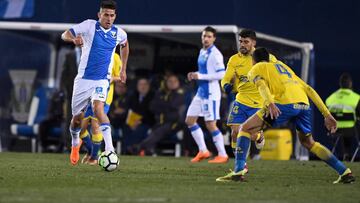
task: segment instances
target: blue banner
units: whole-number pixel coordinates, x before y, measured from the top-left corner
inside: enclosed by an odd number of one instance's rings
[[[0,19],[6,19],[25,18],[29,18],[33,17],[34,11],[34,0],[0,0]]]

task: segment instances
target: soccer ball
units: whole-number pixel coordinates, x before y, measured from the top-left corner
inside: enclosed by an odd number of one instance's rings
[[[105,151],[101,153],[98,159],[98,163],[100,167],[106,171],[110,172],[115,170],[118,166],[120,161],[116,153],[109,151]]]

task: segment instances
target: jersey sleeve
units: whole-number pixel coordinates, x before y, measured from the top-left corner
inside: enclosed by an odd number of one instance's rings
[[[123,29],[119,28],[118,27],[117,39],[117,43],[122,45],[126,43],[127,41],[127,34]]]
[[[92,20],[86,20],[80,23],[75,25],[71,28],[69,30],[72,34],[72,35],[76,37],[76,36],[81,35],[86,35],[86,34],[89,30],[92,23]]]
[[[233,62],[232,58],[230,58],[227,64],[227,66],[224,77],[223,78],[221,81],[221,85],[223,89],[224,87],[224,85],[227,84],[231,84],[235,74],[235,71]]]
[[[214,54],[212,63],[214,64],[212,64],[214,67],[216,72],[218,72],[225,71],[225,67],[222,54],[218,52],[219,53],[216,53]]]

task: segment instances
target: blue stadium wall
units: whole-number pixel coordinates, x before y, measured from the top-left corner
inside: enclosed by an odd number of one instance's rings
[[[119,0],[118,18],[115,23],[124,24],[235,24],[241,27],[251,28],[261,32],[300,41],[314,43],[316,56],[315,67],[315,86],[322,98],[326,98],[329,94],[338,88],[338,76],[345,71],[350,72],[354,78],[354,89],[360,93],[360,81],[356,79],[360,77],[360,69],[356,55],[360,52],[356,48],[360,45],[360,32],[357,28],[360,17],[360,1],[354,0],[337,1],[333,0],[324,1],[302,0],[293,1],[281,0],[270,1],[266,0],[224,0],[220,1],[212,0],[183,0],[179,1],[163,0]],[[59,0],[55,1],[43,0],[35,0],[35,6],[34,17],[27,19],[19,19],[23,21],[54,22],[62,22],[77,23],[88,18],[96,18],[99,4],[99,0]],[[317,113],[315,119],[315,126],[322,126],[321,116]],[[320,128],[315,132],[322,135],[326,132]],[[325,137],[320,136],[321,140],[327,142]]]

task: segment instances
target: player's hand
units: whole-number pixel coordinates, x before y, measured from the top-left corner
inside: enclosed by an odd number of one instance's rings
[[[195,72],[189,72],[187,75],[187,79],[190,81],[192,81],[192,74]]]
[[[232,84],[227,83],[224,85],[224,89],[225,93],[230,94],[232,92],[233,86]]]
[[[268,106],[268,110],[266,116],[267,118],[270,114],[270,118],[272,119],[274,119],[278,118],[278,117],[281,113],[280,109],[273,103],[270,103]]]
[[[330,114],[324,118],[324,122],[325,126],[327,129],[331,134],[336,132],[337,128],[337,122],[334,117]]]
[[[83,40],[81,35],[76,36],[73,40],[73,44],[74,42],[75,46],[79,46],[82,47],[83,45]]]
[[[120,72],[120,82],[124,83],[125,84],[126,84],[127,76],[126,71],[122,69]]]

